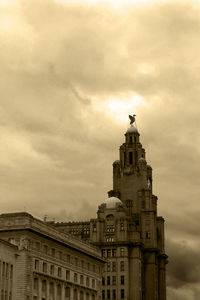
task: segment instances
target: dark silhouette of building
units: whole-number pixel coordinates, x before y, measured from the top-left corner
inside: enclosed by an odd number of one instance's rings
[[[145,151],[140,142],[140,135],[137,129],[133,124],[133,120],[130,127],[125,134],[125,142],[120,147],[119,159],[113,163],[113,189],[108,192],[108,199],[98,207],[97,218],[91,220],[87,222],[54,223],[57,229],[70,233],[101,248],[102,257],[107,259],[102,279],[102,290],[101,288],[102,299],[149,300],[166,300],[166,292],[165,266],[167,262],[167,255],[165,254],[164,237],[164,221],[163,217],[157,216],[157,197],[153,194],[152,187],[152,170],[151,166],[147,164],[145,157]]]

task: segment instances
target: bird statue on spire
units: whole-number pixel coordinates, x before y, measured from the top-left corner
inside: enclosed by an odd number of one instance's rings
[[[135,116],[137,115],[133,114],[133,116],[129,115],[130,123],[131,126],[135,121]]]

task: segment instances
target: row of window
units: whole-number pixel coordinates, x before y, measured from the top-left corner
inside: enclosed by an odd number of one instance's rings
[[[57,284],[53,282],[50,282],[49,285],[49,294],[51,299],[55,299],[54,298],[55,295],[56,297],[56,300],[61,300],[62,296],[62,288],[61,284]],[[35,277],[33,283],[34,295],[35,295],[33,299],[35,300],[39,300],[37,294],[38,296],[39,290],[39,278]],[[78,292],[77,288],[73,289],[73,300],[79,300],[77,299],[84,300],[84,292],[82,291]],[[46,280],[42,280],[41,283],[41,290],[44,297],[45,299],[47,295],[47,282]],[[66,286],[64,288],[64,294],[66,299],[72,299],[71,296],[72,298],[70,287]],[[87,291],[85,295],[86,296],[86,300],[89,300],[90,299],[90,295]],[[92,294],[92,300],[95,300],[95,296],[96,295]],[[56,292],[56,296],[55,293],[55,291]],[[79,293],[79,298],[78,296]]]
[[[7,291],[7,290],[2,289],[1,292],[1,300],[5,300],[4,299],[8,300],[12,300],[12,293]]]
[[[35,248],[37,251],[41,251],[46,254],[58,259],[63,260],[67,262],[88,270],[91,271],[98,273],[100,272],[100,271],[99,267],[94,264],[92,264],[90,263],[73,256],[67,253],[67,254],[57,250],[55,248],[51,248],[46,245],[42,245],[38,242],[35,243]]]
[[[65,280],[72,280],[71,275],[72,271],[71,273],[70,270],[64,269],[58,266],[56,266],[52,264],[47,264],[46,262],[42,262],[41,267],[39,260],[35,259],[35,270],[37,271],[41,271],[45,273],[49,273],[50,275],[55,276],[62,278],[64,277]],[[73,276],[73,281],[77,283],[84,284],[88,287],[90,286],[90,278],[79,274],[74,272]],[[91,281],[92,288],[95,288],[95,279],[92,278]]]
[[[0,281],[0,283],[2,279],[3,280],[3,278],[1,278],[2,277],[5,277],[6,279],[10,278],[11,280],[13,277],[13,265],[11,264],[9,264],[3,261],[2,263],[0,260]]]
[[[116,262],[108,262],[106,265],[106,271],[109,272],[116,272]],[[122,271],[124,271],[124,267],[125,265],[124,261],[120,261],[120,271],[124,272]]]
[[[103,290],[102,291],[102,299],[116,299],[116,291],[117,290],[113,289],[111,294],[111,290],[108,289],[107,291]],[[124,299],[125,297],[125,291],[126,290],[122,289],[120,291],[120,299]]]
[[[90,233],[90,229],[87,227],[82,228],[84,229],[80,228],[82,229],[78,228],[74,228],[70,229],[69,233],[73,234],[74,235],[89,235]]]
[[[116,257],[117,251],[117,249],[102,249],[102,257],[109,257],[107,258],[112,257]],[[124,248],[120,248],[119,255],[119,256],[123,257],[125,253],[125,249]]]
[[[107,276],[106,280],[107,279],[106,281],[104,276],[103,278],[102,276],[102,283],[103,287],[105,285],[109,285],[107,286],[112,285],[116,285],[116,276],[112,276],[111,278],[111,276]],[[121,275],[120,278],[120,284],[123,285],[125,284],[125,279],[124,275]]]

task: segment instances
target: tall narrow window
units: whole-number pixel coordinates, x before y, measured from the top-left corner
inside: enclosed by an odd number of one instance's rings
[[[35,270],[39,270],[39,260],[35,260]]]
[[[116,272],[116,262],[112,262],[112,272]]]
[[[102,290],[102,299],[104,300],[105,298],[105,290]]]
[[[124,152],[124,165],[126,165],[126,152]]]
[[[105,279],[106,278],[102,277],[102,285],[105,285]]]
[[[114,288],[112,291],[112,299],[116,299],[116,290]]]
[[[47,270],[47,263],[43,262],[43,272],[45,272],[46,274]]]
[[[121,278],[121,285],[124,285],[124,275],[122,275]]]
[[[125,297],[124,289],[121,289],[121,299],[124,299]]]
[[[124,271],[124,261],[120,261],[120,271]]]
[[[50,274],[53,275],[54,275],[54,265],[51,265],[50,268]]]
[[[132,165],[133,163],[133,153],[131,152],[129,152],[129,164]]]
[[[112,249],[112,257],[116,257],[116,249]]]
[[[70,289],[67,285],[67,287],[65,287],[65,296],[66,298],[70,298]]]
[[[130,142],[132,145],[132,136],[130,136]]]
[[[107,265],[107,272],[110,272],[110,262],[108,262]]]
[[[107,276],[107,285],[110,285],[110,276]]]
[[[66,280],[70,280],[70,271],[68,270],[66,270]]]
[[[112,276],[112,285],[116,285],[116,276]]]
[[[120,256],[124,256],[124,248],[120,248]]]

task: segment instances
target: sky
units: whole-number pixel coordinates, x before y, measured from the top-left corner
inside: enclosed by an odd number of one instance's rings
[[[200,241],[199,237],[200,223],[199,185],[200,171],[199,167],[200,155],[200,84],[200,1],[152,1],[143,1],[51,0],[0,0],[0,183],[1,213],[26,211],[41,219],[47,214],[47,220],[65,221],[76,220],[88,220],[95,217],[98,206],[107,199],[107,191],[112,189],[112,164],[118,157],[119,146],[124,142],[124,134],[129,126],[128,115],[135,113],[137,125],[143,146],[146,150],[148,163],[153,167],[153,189],[158,198],[158,213],[165,218],[166,238],[166,249],[169,259],[167,278],[168,288],[168,300],[198,300],[200,293]]]

